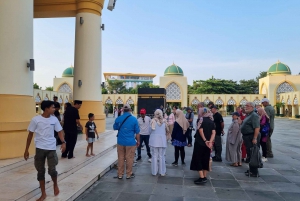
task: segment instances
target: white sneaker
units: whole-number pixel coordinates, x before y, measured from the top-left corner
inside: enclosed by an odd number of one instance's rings
[[[149,162],[151,163],[151,158],[149,158],[148,161]]]
[[[262,161],[265,162],[269,161],[268,160],[267,158],[263,157],[262,156]]]

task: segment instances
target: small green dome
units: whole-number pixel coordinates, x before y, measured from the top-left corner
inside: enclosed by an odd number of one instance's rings
[[[164,76],[174,75],[178,76],[182,76],[184,75],[183,71],[180,67],[173,63],[171,66],[167,67],[165,71],[164,72]]]
[[[63,71],[62,76],[63,77],[74,77],[74,66],[73,68],[72,66],[67,68]]]
[[[288,65],[282,63],[279,61],[277,62],[270,67],[268,71],[268,74],[277,75],[283,74],[287,75],[291,75],[291,71],[289,67],[290,66],[286,66]]]

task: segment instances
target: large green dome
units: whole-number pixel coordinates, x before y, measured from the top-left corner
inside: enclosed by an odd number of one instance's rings
[[[72,66],[67,68],[63,71],[62,76],[63,77],[74,77],[74,66],[73,68]]]
[[[168,76],[172,75],[170,76],[174,75],[178,76],[182,76],[184,75],[183,71],[180,67],[173,63],[171,66],[167,67],[165,71],[164,72],[164,76]]]
[[[290,66],[286,66],[288,65],[282,63],[279,61],[277,62],[270,67],[268,71],[268,74],[277,75],[285,74],[286,75],[291,75],[291,71],[289,67]]]

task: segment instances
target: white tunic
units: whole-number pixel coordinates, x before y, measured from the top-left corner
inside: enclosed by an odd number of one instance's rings
[[[160,127],[156,122],[155,130],[152,130],[150,135],[149,144],[152,147],[167,147],[167,141],[166,136],[165,123],[163,123]]]

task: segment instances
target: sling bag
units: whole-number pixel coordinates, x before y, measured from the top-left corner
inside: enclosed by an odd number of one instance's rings
[[[118,133],[116,137],[118,137],[119,132],[122,126],[127,119],[131,116],[133,115],[130,115],[126,117],[121,124],[118,130]]]

